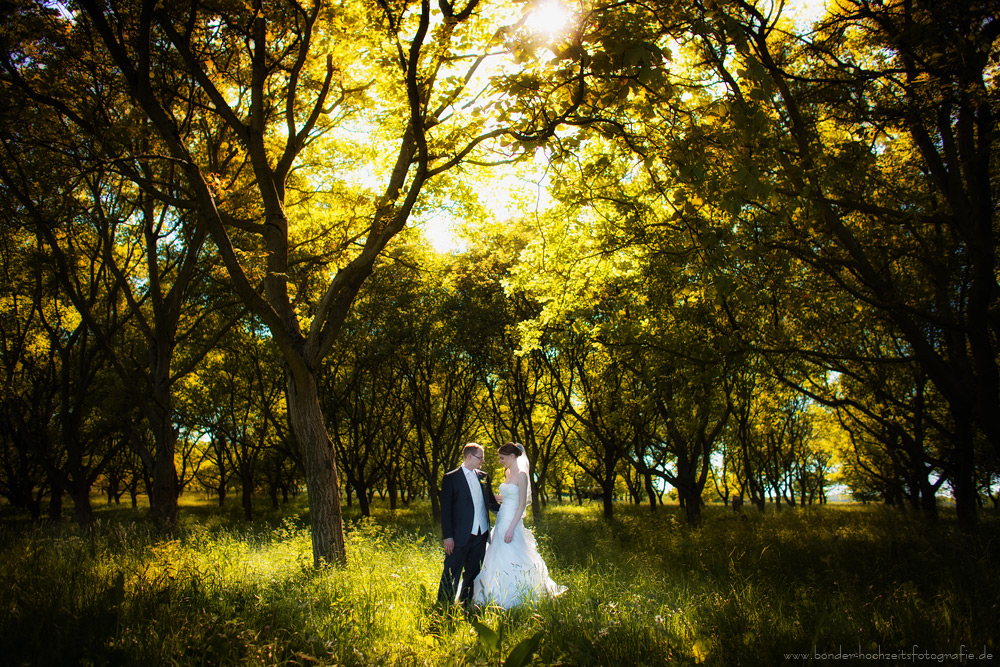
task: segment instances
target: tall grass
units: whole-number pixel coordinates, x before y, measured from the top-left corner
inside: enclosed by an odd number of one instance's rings
[[[379,508],[372,519],[351,518],[347,530],[349,564],[344,568],[313,569],[310,541],[302,516],[270,514],[251,526],[210,508],[189,508],[176,533],[164,536],[128,512],[105,513],[90,536],[80,537],[68,526],[29,527],[0,522],[0,661],[9,664],[273,665],[280,664],[397,665],[500,664],[516,644],[541,632],[534,665],[799,664],[818,654],[914,650],[938,654],[1000,652],[1000,577],[996,559],[1000,522],[988,518],[977,535],[962,534],[947,515],[935,524],[878,507],[835,507],[748,514],[742,519],[709,507],[701,528],[687,528],[675,507],[658,512],[622,505],[615,520],[604,521],[597,506],[552,506],[534,530],[555,580],[570,587],[562,597],[517,610],[485,609],[473,620],[460,613],[442,613],[434,604],[443,554],[426,506],[394,512]],[[499,633],[500,647],[480,638],[475,623]]]

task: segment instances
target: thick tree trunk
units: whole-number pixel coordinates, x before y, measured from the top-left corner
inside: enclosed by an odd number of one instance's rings
[[[933,486],[925,478],[921,483],[921,495],[920,493],[921,509],[926,517],[933,520],[938,518],[938,510],[936,498],[936,492]]]
[[[397,508],[398,496],[398,492],[396,478],[394,473],[391,473],[387,479],[387,492],[389,499],[390,510],[394,512]]]
[[[113,469],[107,474],[107,504],[120,504],[121,488],[122,482],[120,474]]]
[[[177,434],[172,417],[172,396],[170,380],[170,365],[172,349],[169,345],[157,344],[153,351],[153,394],[150,409],[151,416],[148,421],[154,431],[155,447],[150,494],[150,508],[153,521],[158,527],[171,527],[176,524],[178,515],[178,482],[174,458]]]
[[[287,401],[291,424],[298,442],[306,478],[314,562],[316,568],[324,564],[346,564],[346,550],[344,538],[339,484],[333,446],[325,425],[319,401],[315,374],[304,372],[297,374],[288,371],[287,386]]]
[[[93,526],[94,520],[94,514],[90,499],[91,485],[85,474],[81,471],[77,471],[71,482],[74,505],[74,516],[81,531],[88,533]]]
[[[616,470],[616,465],[617,461],[610,456],[606,456],[603,467],[604,478],[601,483],[603,494],[603,513],[605,518],[609,520],[613,518],[613,507],[615,483],[617,477]]]
[[[678,488],[678,494],[685,498],[684,506],[687,523],[691,526],[695,526],[699,525],[701,517],[701,505],[700,494],[695,494],[685,490]]]
[[[603,514],[604,518],[609,520],[613,518],[613,489],[606,489],[602,495],[603,505]]]
[[[440,524],[442,513],[440,503],[440,490],[436,488],[429,489],[432,511],[432,517],[435,524]]]
[[[696,475],[697,461],[690,461],[685,457],[680,457],[677,461],[677,477],[674,481],[680,503],[685,512],[686,519],[689,525],[694,526],[699,524],[701,516],[701,495],[702,487],[698,483]]]
[[[249,480],[245,478],[243,479],[242,488],[241,502],[244,513],[244,517],[245,521],[252,521],[253,516],[252,497],[253,487]]]
[[[361,515],[365,517],[370,517],[371,515],[369,495],[367,489],[360,485],[355,488],[355,492],[358,498]]]
[[[82,532],[89,532],[93,525],[94,519],[93,510],[90,499],[92,484],[82,464],[81,458],[82,444],[77,436],[75,424],[68,421],[64,425],[63,443],[69,455],[67,485],[74,503],[74,517]]]
[[[51,493],[49,505],[49,519],[55,522],[61,521],[62,517],[64,486],[62,481],[56,479],[54,475],[50,475],[51,483]],[[27,495],[29,499],[28,506],[32,513],[32,518],[36,520],[40,519],[40,510],[35,510],[32,502],[32,495],[30,489]]]
[[[150,508],[152,519],[157,526],[168,527],[176,524],[178,514],[177,493],[177,479],[174,458],[176,442],[176,433],[170,419],[163,419],[161,423],[156,425],[156,437],[155,453],[150,492]]]
[[[138,485],[139,479],[137,474],[133,474],[132,480],[128,487],[130,497],[131,507],[134,509],[136,509],[138,505]]]
[[[36,496],[29,490],[26,495],[24,505],[28,510],[32,521],[37,522],[41,521],[41,498]],[[55,520],[61,517],[61,512],[62,492],[59,490],[59,501],[58,505],[60,514]]]
[[[978,496],[974,479],[975,467],[972,428],[972,421],[964,414],[955,414],[957,429],[955,447],[952,458],[953,469],[952,482],[958,520],[962,529],[968,531],[975,529],[978,517],[976,503]]]
[[[542,506],[541,498],[537,484],[533,483],[530,488],[531,496],[531,506],[530,504],[532,519],[537,522],[541,517],[542,511],[541,504]]]

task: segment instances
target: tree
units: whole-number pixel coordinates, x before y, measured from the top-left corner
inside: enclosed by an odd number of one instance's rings
[[[192,233],[210,236],[236,293],[269,331],[282,356],[286,373],[289,416],[302,454],[308,488],[315,563],[345,561],[337,468],[318,400],[317,376],[321,363],[338,338],[351,304],[384,248],[409,220],[427,183],[469,160],[492,161],[484,150],[503,135],[528,144],[547,135],[572,105],[562,104],[555,115],[524,114],[513,104],[488,128],[480,118],[505,96],[501,85],[486,93],[478,70],[498,44],[507,40],[504,51],[527,44],[517,30],[497,31],[493,11],[482,11],[477,0],[461,8],[444,1],[434,10],[428,0],[413,4],[355,2],[296,4],[231,2],[160,6],[153,0],[134,6],[85,1],[57,28],[95,39],[87,45],[101,54],[100,84],[117,86],[129,100],[128,108],[139,116],[154,145],[127,147],[127,163],[174,165],[168,189],[144,178],[143,191],[188,213]],[[353,164],[336,144],[335,130],[370,128],[375,141]],[[351,168],[375,174],[385,184],[378,197],[346,185]],[[305,283],[315,280],[324,285],[319,300],[306,301]],[[328,150],[342,162],[336,176],[324,169]],[[305,196],[319,190],[335,194],[322,203]],[[94,128],[77,122],[77,131],[94,135]],[[388,166],[375,156],[396,155]],[[370,29],[373,14],[379,28]]]
[[[3,86],[16,102],[4,110],[2,137],[5,165],[0,171],[7,207],[38,236],[53,260],[49,263],[61,289],[106,355],[130,395],[136,400],[154,436],[154,448],[139,452],[152,474],[151,511],[156,522],[169,525],[176,519],[178,482],[174,461],[177,434],[173,422],[172,388],[212,346],[214,337],[227,328],[224,300],[207,307],[212,276],[201,252],[207,235],[191,225],[191,214],[176,203],[183,195],[174,181],[177,164],[144,159],[156,150],[145,127],[122,108],[127,94],[116,87],[85,19],[74,20],[54,7],[29,5],[16,12],[3,62]],[[182,81],[171,79],[160,93],[173,96]],[[134,334],[147,349],[136,352]],[[193,293],[198,292],[202,301],[193,307]],[[189,108],[179,122],[191,121]]]
[[[198,466],[198,476],[203,485],[213,487],[222,505],[228,487],[235,481],[239,484],[244,517],[248,521],[252,519],[253,509],[252,498],[259,485],[262,460],[277,438],[270,416],[278,410],[277,405],[283,401],[283,383],[274,363],[267,341],[250,326],[241,326],[233,329],[206,358],[197,373],[189,377],[184,388],[183,420],[195,435],[191,440],[200,441],[202,434],[208,436],[208,444],[199,446],[202,456]]]
[[[617,350],[612,349],[593,339],[587,330],[594,322],[610,315],[612,308],[590,312],[591,321],[571,324],[553,338],[559,351],[558,358],[549,362],[549,372],[555,380],[563,404],[572,420],[567,426],[569,435],[564,444],[565,452],[577,466],[595,481],[600,490],[605,518],[613,518],[613,503],[620,465],[626,458],[641,427],[636,422],[636,417],[641,414],[641,399],[636,377],[628,371]]]
[[[975,428],[996,446],[999,393],[995,309],[997,286],[991,177],[995,119],[988,74],[998,34],[997,6],[990,2],[962,6],[907,1],[872,3],[862,0],[840,4],[810,40],[783,32],[781,22],[747,1],[706,10],[696,21],[703,56],[725,86],[727,109],[743,159],[728,161],[748,174],[731,190],[734,216],[743,225],[757,226],[769,246],[788,252],[818,273],[829,277],[846,293],[880,311],[898,329],[951,409],[956,429],[953,456],[955,495],[963,526],[975,524],[975,495],[973,487]]]
[[[40,323],[41,312],[52,293],[52,283],[47,281],[31,235],[9,224],[0,226],[0,317],[0,367],[3,377],[0,405],[0,492],[13,506],[27,509],[33,521],[41,518],[41,503],[46,492],[62,494],[61,489],[53,490],[42,453],[50,449],[49,443],[53,435],[50,425],[57,417],[59,396],[59,370],[58,357]]]
[[[608,199],[606,224],[626,229],[623,250],[651,228],[641,212],[652,202],[675,215],[656,219],[656,225],[687,226],[703,248],[715,248],[716,285],[730,306],[758,285],[739,269],[775,259],[805,284],[816,278],[878,314],[900,333],[952,411],[955,430],[952,457],[956,498],[963,526],[975,524],[974,474],[976,429],[995,445],[998,409],[996,248],[992,182],[996,116],[992,77],[1000,28],[995,1],[964,6],[913,1],[840,3],[812,36],[799,35],[780,13],[782,6],[739,1],[727,2],[630,4],[613,18],[629,27],[636,41],[626,52],[644,66],[621,75],[622,96],[592,122],[606,136],[642,161],[630,171],[605,154],[584,164],[592,179],[610,171],[629,171],[631,185],[646,196],[640,200]],[[665,40],[674,40],[674,59],[685,64],[670,71],[661,59],[636,57],[638,53],[662,53]],[[748,257],[751,262],[725,262],[726,250]],[[801,309],[775,313],[780,317],[799,317]]]
[[[393,471],[400,463],[402,445],[408,440],[413,425],[405,398],[407,386],[400,361],[385,344],[395,333],[370,330],[366,336],[352,337],[353,344],[350,348],[336,351],[330,357],[323,381],[323,406],[335,448],[348,484],[357,496],[362,516],[371,516],[370,501],[376,490],[392,483]],[[369,303],[360,303],[358,310],[364,313]],[[375,287],[370,280],[367,292],[374,291]]]
[[[460,289],[477,294],[478,319],[487,324],[490,331],[483,334],[488,340],[483,346],[489,358],[483,366],[481,381],[487,393],[482,405],[483,414],[480,418],[494,443],[516,442],[524,445],[532,475],[531,515],[537,520],[542,513],[549,470],[561,452],[567,406],[552,377],[546,357],[556,355],[557,351],[546,336],[537,341],[534,348],[523,349],[519,327],[538,316],[542,307],[534,298],[511,282],[514,269],[528,239],[528,230],[525,223],[490,226],[481,225],[479,234],[472,241],[473,247],[466,252],[468,265]]]
[[[54,304],[41,310],[40,321],[47,332],[50,346],[58,357],[59,398],[57,411],[58,435],[41,454],[53,483],[53,502],[58,503],[57,495],[61,495],[61,489],[68,489],[73,500],[76,521],[82,530],[90,530],[94,520],[90,496],[94,485],[125,441],[120,435],[120,422],[117,415],[125,411],[121,394],[113,389],[116,383],[106,354],[74,311]],[[90,293],[92,297],[101,298],[98,288]]]
[[[835,403],[840,420],[854,433],[864,433],[866,440],[881,447],[885,457],[891,464],[891,476],[882,472],[883,483],[888,487],[900,489],[898,495],[907,499],[915,509],[920,509],[932,518],[937,516],[937,491],[950,476],[950,430],[947,423],[949,412],[931,386],[921,366],[911,362],[884,369],[882,383],[863,383],[855,376],[845,376],[840,379],[840,400]]]
[[[491,317],[483,319],[484,310],[478,294],[464,283],[467,275],[461,259],[442,257],[437,271],[425,276],[406,313],[411,322],[406,341],[401,347],[402,372],[406,383],[404,395],[413,424],[413,445],[408,451],[409,459],[429,491],[434,519],[440,520],[440,482],[447,468],[460,460],[464,445],[478,438],[483,430],[477,416],[484,392],[482,379],[490,360],[489,347],[496,332]]]

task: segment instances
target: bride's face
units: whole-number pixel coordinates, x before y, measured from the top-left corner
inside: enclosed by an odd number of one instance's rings
[[[514,456],[509,454],[499,454],[498,457],[502,465],[505,469],[509,469],[514,459]]]

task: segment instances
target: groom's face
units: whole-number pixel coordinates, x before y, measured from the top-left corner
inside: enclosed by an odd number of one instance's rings
[[[484,460],[484,451],[475,451],[466,456],[466,465],[472,469],[479,469],[482,467]]]

